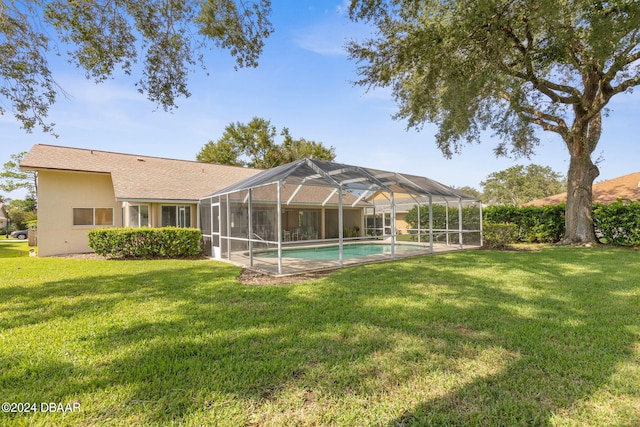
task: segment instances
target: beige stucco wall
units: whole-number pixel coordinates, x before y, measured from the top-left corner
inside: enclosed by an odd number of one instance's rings
[[[93,252],[88,245],[87,232],[96,226],[73,226],[73,208],[113,208],[113,226],[122,226],[121,204],[115,201],[115,196],[110,175],[106,174],[47,171],[39,171],[38,178],[38,255],[47,256],[74,253]]]
[[[407,234],[410,233],[406,230],[412,226],[409,223],[405,221],[406,216],[407,212],[396,212],[396,229],[398,234]]]

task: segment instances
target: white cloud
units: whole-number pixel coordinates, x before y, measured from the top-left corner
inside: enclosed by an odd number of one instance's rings
[[[347,15],[349,11],[349,7],[351,2],[350,0],[343,0],[343,2],[335,8],[339,15]]]
[[[351,21],[348,16],[349,0],[344,0],[341,4],[336,7],[334,12],[328,12],[318,21],[306,27],[294,31],[294,42],[300,47],[306,50],[323,55],[337,55],[346,56],[347,52],[345,46],[347,42],[353,39],[361,39],[371,34],[371,27],[365,24]]]
[[[294,41],[300,48],[325,56],[346,56],[346,52],[345,45],[348,39],[348,32],[347,28],[350,24],[346,21],[340,23],[333,20],[319,23],[303,29],[297,30],[294,36]]]

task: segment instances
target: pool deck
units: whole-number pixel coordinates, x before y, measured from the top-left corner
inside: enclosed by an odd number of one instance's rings
[[[338,260],[323,261],[282,257],[282,273],[278,274],[278,259],[271,257],[261,257],[258,253],[254,253],[253,260],[253,266],[250,265],[250,259],[245,251],[231,252],[231,259],[221,259],[221,261],[226,261],[244,267],[244,268],[275,276],[286,276],[319,271],[330,270],[350,266],[391,261],[395,260],[470,249],[479,249],[478,245],[466,245],[462,248],[458,245],[434,244],[432,253],[427,245],[423,250],[413,250],[409,252],[396,253],[393,257],[388,254],[377,254],[348,259],[344,259],[342,263]]]

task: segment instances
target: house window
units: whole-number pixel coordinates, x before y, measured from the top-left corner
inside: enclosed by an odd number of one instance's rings
[[[73,208],[73,225],[78,226],[109,225],[113,225],[113,208]]]
[[[129,227],[144,227],[149,226],[149,205],[129,205]]]
[[[162,206],[162,226],[189,227],[191,227],[191,207],[184,205],[179,205],[177,206]]]

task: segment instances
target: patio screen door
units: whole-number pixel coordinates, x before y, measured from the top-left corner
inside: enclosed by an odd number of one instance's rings
[[[392,221],[391,214],[387,213],[383,213],[383,219],[384,235],[391,235],[392,233]]]
[[[215,258],[221,258],[220,241],[220,203],[212,203],[211,208],[211,234],[212,256]]]

